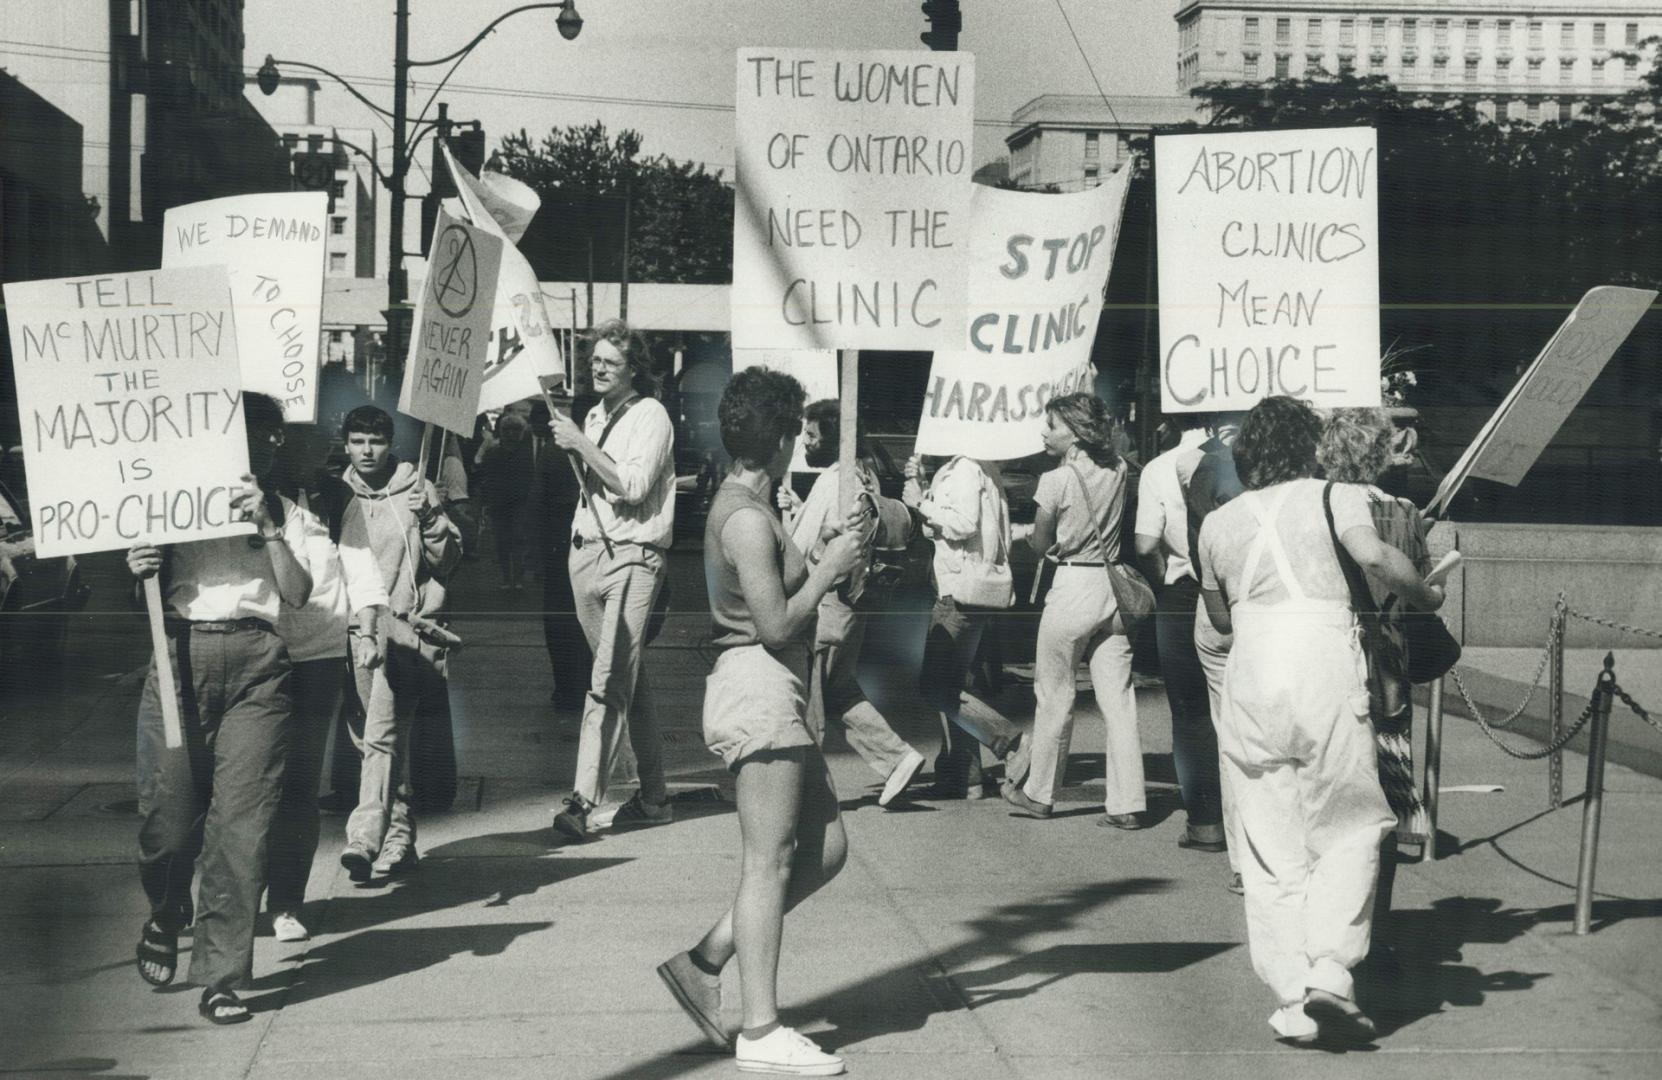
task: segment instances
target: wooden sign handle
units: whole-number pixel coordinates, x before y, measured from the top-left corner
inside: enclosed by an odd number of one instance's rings
[[[418,477],[426,479],[433,427],[432,422],[424,422],[421,442],[418,457]]]
[[[838,495],[843,517],[853,511],[859,490],[856,468],[856,447],[859,383],[857,350],[842,350],[839,355],[840,373],[839,402],[839,482]]]
[[[157,689],[162,711],[165,744],[168,749],[178,749],[183,743],[176,682],[169,653],[158,574],[142,579],[155,659],[155,668],[157,675]]]

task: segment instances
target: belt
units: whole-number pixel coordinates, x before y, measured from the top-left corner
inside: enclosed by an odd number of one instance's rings
[[[274,626],[265,620],[253,617],[232,620],[206,621],[175,619],[166,619],[166,628],[171,633],[180,634],[192,631],[196,632],[226,634],[249,630],[257,630],[275,634]]]
[[[1057,566],[1065,566],[1088,567],[1102,568],[1107,565],[1101,561],[1069,560],[1061,560],[1056,563]]]
[[[598,539],[584,537],[580,534],[575,534],[572,538],[572,548],[580,550],[588,543],[601,543],[609,548],[614,547],[631,546],[662,555],[666,554],[666,549],[657,545],[641,542]]]

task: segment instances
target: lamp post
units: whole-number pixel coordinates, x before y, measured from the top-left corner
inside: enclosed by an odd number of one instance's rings
[[[390,111],[374,103],[341,76],[318,65],[267,56],[256,76],[256,84],[267,97],[276,91],[280,81],[280,65],[315,70],[332,78],[370,110],[389,119],[393,136],[393,159],[389,175],[375,171],[392,196],[390,209],[386,357],[402,365],[407,349],[407,325],[413,315],[407,304],[407,287],[403,264],[404,217],[405,188],[413,147],[438,122],[417,119],[417,132],[408,132],[408,75],[412,68],[453,64],[438,88],[442,88],[461,61],[506,19],[529,10],[557,9],[556,27],[563,40],[575,40],[584,25],[574,0],[520,5],[496,17],[461,48],[435,59],[411,59],[408,49],[410,0],[396,0],[393,104]]]

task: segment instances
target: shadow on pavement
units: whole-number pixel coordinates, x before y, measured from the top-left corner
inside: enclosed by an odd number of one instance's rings
[[[115,1059],[84,1057],[55,1060],[31,1065],[22,1071],[22,1075],[48,1074],[53,1077],[96,1077],[102,1080],[149,1080],[149,1074],[119,1073],[110,1072],[119,1064]]]

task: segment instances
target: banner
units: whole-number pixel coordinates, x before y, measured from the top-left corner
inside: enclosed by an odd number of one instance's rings
[[[473,436],[484,374],[486,348],[491,332],[493,306],[504,241],[488,232],[450,218],[441,211],[435,226],[426,277],[417,304],[398,407],[399,411],[469,438]]]
[[[1376,132],[1371,127],[1315,130],[1188,134],[1155,137],[1162,409],[1166,413],[1248,409],[1265,396],[1290,395],[1322,408],[1380,405],[1380,381]]]
[[[1445,509],[1468,475],[1517,486],[1656,298],[1657,291],[1603,285],[1589,291],[1521,377],[1442,482],[1428,509]]]
[[[322,191],[234,196],[173,207],[164,213],[162,267],[223,265],[227,268],[234,307],[244,388],[274,397],[282,404],[287,421],[311,423],[317,419],[323,282],[326,259],[327,194]]]
[[[968,338],[959,351],[935,352],[918,429],[915,452],[936,455],[963,454],[990,460],[1007,460],[1041,452],[1045,402],[1054,397],[1094,387],[1094,372],[1090,358],[1134,161],[1128,163],[1096,188],[1077,193],[1049,195],[977,187],[974,193],[970,245]]]
[[[248,470],[236,328],[229,280],[224,266],[167,269],[98,277],[11,283],[3,287],[37,554],[51,557],[251,533],[250,523],[230,521],[230,501]]]
[[[443,155],[459,194],[458,202],[466,221],[503,241],[491,319],[491,332],[485,352],[485,372],[478,405],[479,412],[501,409],[514,402],[542,394],[539,376],[565,376],[566,370],[555,333],[535,273],[516,245],[540,206],[540,199],[530,187],[500,174],[487,173],[476,179],[441,142]]]
[[[731,326],[735,347],[747,348],[949,349],[959,347],[963,334],[973,132],[975,58],[967,52],[740,49],[737,56],[736,185]]]
[[[806,404],[839,397],[839,377],[836,352],[828,350],[735,349],[732,355],[732,368],[734,373],[750,367],[760,367],[783,372],[792,376],[806,389]],[[826,470],[807,465],[803,440],[798,437],[789,471],[818,473]]]

